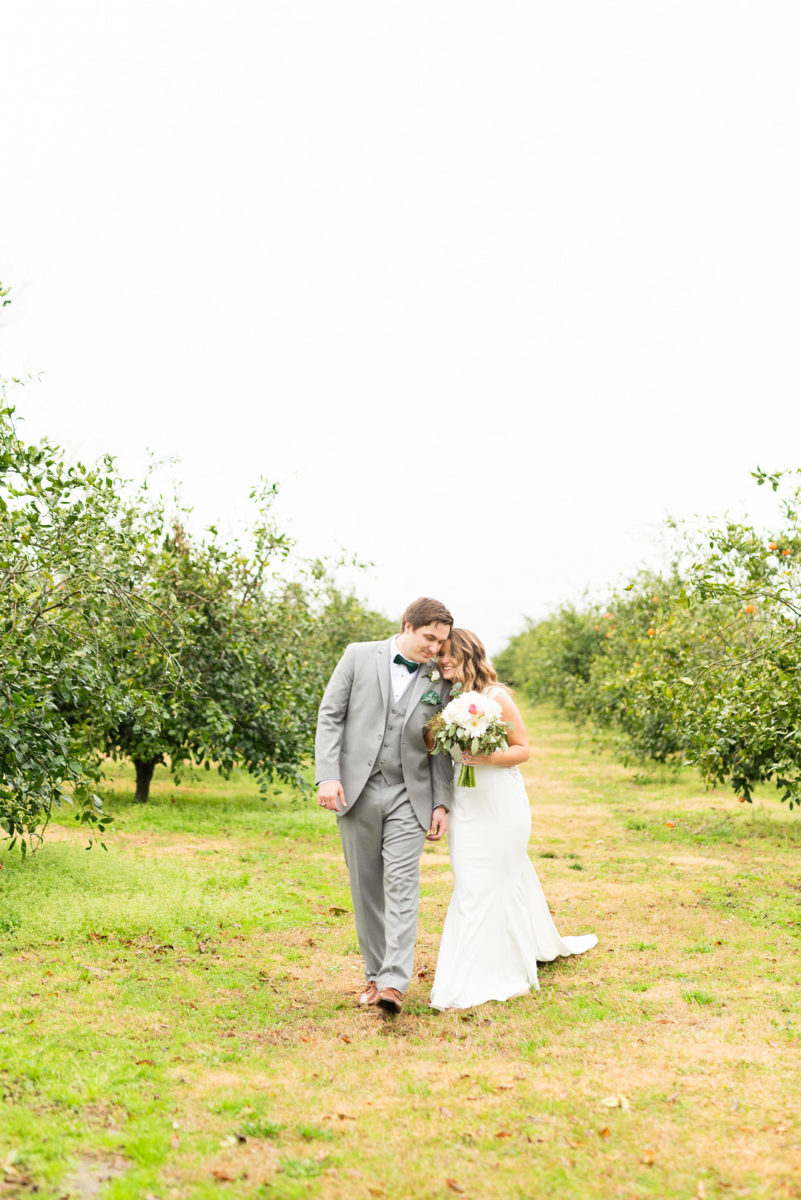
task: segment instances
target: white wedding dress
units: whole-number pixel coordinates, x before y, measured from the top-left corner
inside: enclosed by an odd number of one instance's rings
[[[430,1003],[435,1009],[463,1009],[492,1000],[503,1001],[538,987],[537,963],[585,952],[598,943],[595,934],[562,938],[556,929],[541,886],[527,852],[531,828],[531,814],[522,776],[517,767],[475,766],[476,788],[454,788],[454,800],[448,819],[448,843],[454,878],[454,889],[444,925]]]

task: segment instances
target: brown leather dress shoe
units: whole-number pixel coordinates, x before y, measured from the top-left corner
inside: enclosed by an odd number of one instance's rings
[[[375,1005],[378,999],[378,990],[376,980],[370,980],[358,998],[358,1003],[360,1006]]]
[[[378,993],[377,1000],[377,1004],[386,1011],[396,1014],[402,1012],[402,1003],[403,997],[401,992],[397,989],[393,987],[385,987]]]

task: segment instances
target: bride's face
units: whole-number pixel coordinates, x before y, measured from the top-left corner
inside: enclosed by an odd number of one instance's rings
[[[455,677],[455,673],[458,665],[458,661],[454,655],[449,639],[444,644],[437,660],[439,669],[444,679],[452,681]]]

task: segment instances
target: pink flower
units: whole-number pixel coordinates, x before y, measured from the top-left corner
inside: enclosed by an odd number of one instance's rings
[[[475,704],[471,704],[468,710],[470,714],[476,714],[478,710],[476,705]]]

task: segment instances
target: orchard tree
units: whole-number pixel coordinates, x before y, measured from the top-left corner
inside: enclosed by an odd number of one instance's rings
[[[681,529],[674,566],[663,576],[644,574],[601,604],[580,610],[565,609],[514,638],[498,660],[499,669],[536,699],[553,699],[574,719],[613,744],[622,760],[696,766],[708,784],[727,783],[741,800],[750,801],[756,785],[774,783],[791,808],[801,803],[801,656],[801,490],[798,472],[774,475],[756,471],[757,482],[784,494],[774,528],[766,533],[747,523],[713,523],[696,535]]]
[[[388,638],[399,629],[397,624],[389,620],[384,614],[366,607],[353,591],[344,592],[337,586],[335,574],[327,574],[321,594],[323,604],[318,609],[315,634],[312,645],[313,652],[319,663],[319,671],[324,685],[348,644],[360,641],[375,641]]]
[[[12,847],[20,839],[23,851],[40,837],[54,807],[74,803],[78,820],[102,832],[105,824],[95,787],[98,777],[98,722],[102,728],[116,702],[110,622],[137,627],[143,640],[149,639],[147,606],[131,594],[130,579],[137,569],[136,552],[120,522],[119,481],[108,457],[92,467],[67,463],[59,450],[47,442],[27,444],[18,433],[12,407],[2,407],[0,419],[0,823]]]
[[[164,506],[133,505],[138,545],[149,548],[135,589],[154,614],[156,637],[143,637],[124,621],[117,632],[117,679],[121,694],[115,707],[116,722],[107,729],[105,748],[111,755],[130,757],[136,769],[136,800],[147,802],[155,766],[165,763],[178,781],[188,765],[217,768],[223,775],[242,765],[258,778],[264,792],[274,777],[305,787],[302,769],[312,750],[317,708],[328,676],[347,642],[387,634],[387,619],[364,608],[355,596],[340,593],[327,563],[303,560],[272,514],[276,486],[263,484],[251,494],[258,507],[255,520],[245,539],[222,540],[214,528],[199,538],[188,532],[187,513],[178,511],[164,534]],[[175,668],[164,674],[165,655]]]
[[[791,809],[801,804],[801,642],[798,635],[801,616],[801,471],[773,473],[756,470],[756,481],[778,493],[779,509],[774,527],[766,532],[750,524],[730,521],[708,532],[689,569],[689,583],[700,603],[726,610],[730,615],[712,654],[698,661],[688,675],[682,707],[691,713],[691,759],[709,782],[728,782],[740,799],[751,802],[753,789],[760,783],[773,782]]]

